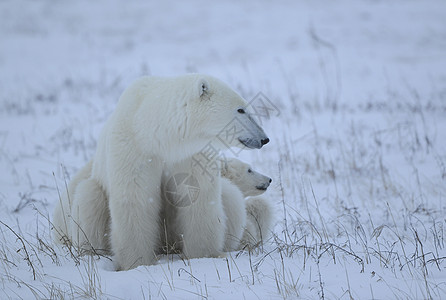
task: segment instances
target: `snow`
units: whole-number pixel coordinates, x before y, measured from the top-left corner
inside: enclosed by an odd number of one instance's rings
[[[0,298],[99,298],[238,299],[298,298],[437,299],[446,298],[445,203],[446,189],[446,2],[441,0],[413,1],[263,1],[189,2],[109,1],[6,1],[0,2],[0,187]],[[274,180],[266,194],[276,209],[274,235],[259,250],[227,253],[226,257],[185,260],[177,255],[162,256],[157,264],[115,273],[110,257],[79,257],[77,251],[53,244],[50,235],[50,219],[60,191],[79,168],[93,156],[99,131],[114,108],[120,94],[129,83],[141,75],[177,75],[190,72],[208,73],[222,79],[249,101],[260,92],[271,102],[274,114],[260,119],[271,141],[262,150],[243,151],[237,156]]]

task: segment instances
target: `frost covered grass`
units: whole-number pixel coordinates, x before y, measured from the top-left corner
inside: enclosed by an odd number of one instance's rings
[[[271,298],[338,299],[440,299],[446,297],[445,203],[446,187],[446,72],[444,56],[446,30],[443,24],[446,8],[442,1],[391,1],[342,1],[332,4],[324,1],[238,4],[230,2],[216,5],[201,2],[172,4],[83,2],[67,3],[6,1],[0,4],[0,146],[0,299],[52,298],[183,299]],[[272,236],[257,248],[229,253],[225,258],[189,260],[175,253],[161,257],[158,264],[115,273],[110,257],[82,255],[76,246],[62,247],[54,244],[50,237],[51,215],[60,193],[75,173],[94,153],[98,134],[124,88],[135,78],[142,75],[173,75],[188,72],[208,73],[223,79],[249,101],[261,91],[277,108],[275,114],[262,116],[262,124],[272,141],[261,151],[243,151],[239,157],[274,180],[266,195],[274,204],[277,220]]]

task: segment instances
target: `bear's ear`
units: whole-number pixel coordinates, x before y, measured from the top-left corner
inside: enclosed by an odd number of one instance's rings
[[[198,89],[199,87],[199,96],[202,97],[208,94],[209,90],[209,85],[207,81],[203,79],[202,78],[199,82]]]

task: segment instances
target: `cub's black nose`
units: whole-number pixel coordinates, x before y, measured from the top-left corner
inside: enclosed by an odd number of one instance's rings
[[[269,180],[269,183],[273,182],[272,181],[271,177]]]
[[[270,141],[269,138],[265,138],[267,139],[262,139],[261,141],[262,145],[264,145],[268,143]]]

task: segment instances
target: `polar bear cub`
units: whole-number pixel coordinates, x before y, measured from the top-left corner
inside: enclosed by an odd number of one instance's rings
[[[221,174],[222,178],[222,201],[226,216],[226,220],[225,251],[234,251],[246,245],[253,247],[266,238],[270,231],[273,217],[272,209],[269,203],[265,198],[251,196],[257,196],[265,192],[272,181],[272,179],[253,170],[250,165],[234,158],[222,160],[222,169]],[[246,201],[245,197],[249,197]]]
[[[272,179],[255,171],[247,164],[235,158],[228,159],[218,159],[214,169],[210,168],[203,173],[203,169],[198,169],[188,164],[177,164],[173,175],[169,173],[165,174],[165,181],[163,185],[164,207],[161,216],[163,224],[161,235],[162,244],[159,253],[165,253],[181,251],[189,258],[199,257],[200,252],[206,253],[208,249],[204,248],[200,240],[205,240],[211,237],[220,241],[221,249],[226,252],[238,250],[246,245],[253,247],[257,245],[266,238],[271,229],[272,217],[272,208],[265,198],[257,197],[250,197],[260,195],[266,191]],[[208,197],[209,193],[201,188],[200,181],[207,175],[212,175],[214,184],[221,192],[221,201],[203,201],[201,197]],[[217,224],[226,229],[216,237],[210,232],[206,232],[209,228],[213,228]],[[200,217],[210,210],[218,212],[213,220]],[[190,193],[178,193],[179,188],[188,189]],[[220,173],[214,171],[220,169]]]
[[[250,165],[239,160],[235,158],[225,158],[221,160],[222,163],[221,176],[228,179],[239,188],[242,193],[244,197],[256,196],[261,194],[265,192],[269,186],[272,181],[271,178],[253,170]]]

